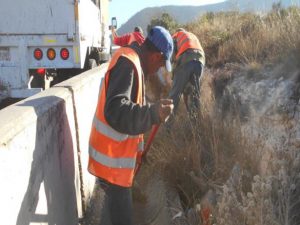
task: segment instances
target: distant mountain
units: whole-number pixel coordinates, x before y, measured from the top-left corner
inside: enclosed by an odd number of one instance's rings
[[[280,2],[282,6],[287,7],[293,5],[300,5],[300,0],[242,0],[229,0],[221,3],[199,6],[174,6],[152,7],[146,8],[140,11],[133,16],[124,24],[118,29],[118,34],[122,34],[132,32],[135,26],[141,26],[145,32],[147,27],[151,20],[151,19],[160,17],[163,13],[167,13],[177,20],[178,23],[183,24],[192,21],[207,12],[213,12],[228,11],[233,10],[246,11],[265,12],[271,9],[273,4]]]

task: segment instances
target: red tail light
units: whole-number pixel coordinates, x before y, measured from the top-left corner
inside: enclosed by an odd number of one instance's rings
[[[66,48],[62,48],[60,52],[60,55],[63,60],[67,60],[69,57],[69,50]]]
[[[34,50],[34,58],[38,60],[41,60],[43,56],[43,53],[41,49],[38,48]]]
[[[46,71],[46,69],[44,68],[39,68],[35,71],[40,75],[44,75]]]
[[[49,48],[47,51],[47,56],[49,60],[54,60],[56,56],[56,53],[54,49],[53,48]]]

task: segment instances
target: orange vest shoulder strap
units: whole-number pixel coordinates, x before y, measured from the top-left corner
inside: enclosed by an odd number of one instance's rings
[[[113,58],[112,58],[105,76],[105,85],[107,88],[109,77],[110,71],[116,64],[120,56],[121,57],[122,56],[127,58],[133,63],[136,70],[139,82],[138,83],[138,94],[139,92],[139,91],[143,90],[143,84],[142,80],[143,80],[142,76],[142,72],[140,60],[138,54],[132,49],[128,47],[122,47],[116,51],[113,56]],[[144,102],[143,97],[143,96],[138,95],[140,99],[139,98],[139,102]]]
[[[140,60],[138,54],[132,49],[128,47],[122,47],[116,51],[113,56],[109,65],[108,70],[109,71],[114,67],[117,62],[119,58],[120,57],[122,56],[127,58],[131,61],[132,61],[136,68],[138,73],[141,74],[141,67],[139,66],[140,64]]]

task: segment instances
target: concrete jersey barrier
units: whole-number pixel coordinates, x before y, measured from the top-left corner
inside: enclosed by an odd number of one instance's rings
[[[107,64],[86,72],[36,95],[19,102],[0,111],[0,177],[1,183],[0,192],[1,224],[9,225],[44,224],[78,224],[78,218],[82,218],[86,204],[90,199],[94,186],[95,178],[87,172],[88,152],[88,140],[92,121],[97,102],[100,80],[104,75]]]

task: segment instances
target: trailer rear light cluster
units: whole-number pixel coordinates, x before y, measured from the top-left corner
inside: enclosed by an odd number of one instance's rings
[[[43,57],[43,52],[40,48],[36,48],[33,53],[35,59],[37,60],[41,60]],[[50,48],[48,49],[47,50],[47,58],[50,60],[54,60],[56,57],[56,53],[55,49],[51,48]],[[69,55],[69,50],[66,48],[62,48],[60,51],[60,56],[63,60],[67,60],[68,59],[70,54]]]

